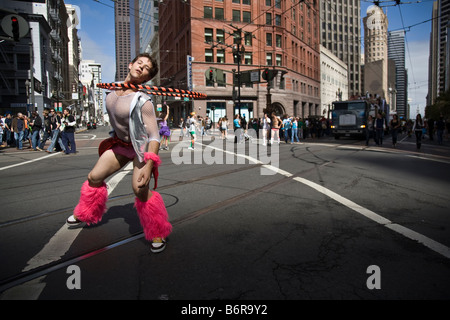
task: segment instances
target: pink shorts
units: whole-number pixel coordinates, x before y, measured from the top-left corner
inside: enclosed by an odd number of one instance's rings
[[[126,157],[131,161],[135,158],[136,154],[136,153],[132,145],[128,146],[130,147],[125,147],[120,145],[116,145],[111,149],[114,153],[115,154],[119,154]]]

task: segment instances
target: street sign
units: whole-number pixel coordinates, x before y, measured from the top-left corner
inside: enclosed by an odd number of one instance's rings
[[[1,26],[3,30],[8,36],[13,37],[15,41],[18,41],[20,37],[21,38],[25,36],[29,31],[29,27],[28,23],[24,18],[17,14],[11,14],[6,16],[2,19]]]

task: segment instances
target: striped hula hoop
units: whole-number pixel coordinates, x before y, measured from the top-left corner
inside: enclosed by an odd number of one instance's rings
[[[148,94],[155,95],[165,96],[186,97],[192,98],[203,99],[207,97],[207,95],[199,92],[192,91],[172,88],[168,88],[155,86],[130,84],[122,83],[98,83],[97,87],[105,89],[114,90],[125,88],[134,90],[138,91],[142,91]]]

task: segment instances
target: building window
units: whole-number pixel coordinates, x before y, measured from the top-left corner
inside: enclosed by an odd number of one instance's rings
[[[216,6],[215,11],[215,19],[218,20],[224,20],[224,9],[222,8],[217,8]]]
[[[272,46],[272,34],[270,33],[266,33],[266,46]]]
[[[224,50],[217,50],[216,56],[217,58],[217,63],[225,63],[225,54]]]
[[[240,11],[238,10],[232,10],[232,21],[236,22],[240,22],[241,20],[240,15]]]
[[[271,65],[273,64],[272,59],[272,53],[266,53],[266,65],[272,66]]]
[[[213,50],[211,49],[205,49],[205,62],[213,62],[214,58],[213,60]]]
[[[282,46],[282,36],[277,34],[276,37],[276,47],[277,47],[281,48]]]
[[[244,64],[250,65],[253,64],[252,61],[252,53],[246,52],[244,55]]]
[[[243,14],[242,19],[242,21],[248,23],[252,22],[251,21],[251,12],[245,11],[243,11],[242,16]]]
[[[281,15],[277,15],[279,14],[275,15],[275,25],[277,26],[281,26]]]
[[[216,36],[217,42],[222,44],[225,43],[224,36],[224,30],[222,29],[216,29]]]
[[[270,13],[266,13],[266,25],[272,25],[272,14]]]
[[[276,54],[276,66],[282,66],[282,55],[280,54]]]
[[[212,43],[213,41],[213,29],[209,28],[205,28],[205,42],[208,43]]]
[[[205,6],[204,9],[204,18],[211,18],[211,19],[213,18],[212,11],[212,7],[209,7]]]
[[[249,46],[253,45],[252,44],[252,33],[248,32],[245,32],[244,35],[244,45]]]

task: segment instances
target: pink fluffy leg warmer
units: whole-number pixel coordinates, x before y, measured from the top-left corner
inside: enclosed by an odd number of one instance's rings
[[[81,188],[80,196],[80,200],[78,204],[74,210],[74,216],[79,220],[87,223],[88,225],[97,223],[101,220],[103,215],[106,211],[106,203],[108,198],[108,194],[105,182],[101,187],[91,187],[88,181],[85,181]]]
[[[144,230],[145,238],[150,241],[154,238],[159,237],[166,238],[170,234],[172,230],[172,226],[168,220],[168,214],[163,200],[160,194],[156,191],[152,191],[152,197],[145,202],[140,201],[137,197],[135,200],[135,206],[137,210],[140,220],[142,226]]]

